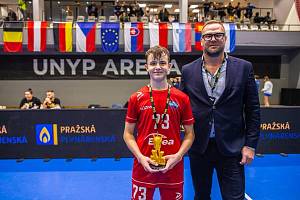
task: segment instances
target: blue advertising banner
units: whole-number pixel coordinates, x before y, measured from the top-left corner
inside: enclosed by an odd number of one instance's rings
[[[13,158],[79,158],[83,157],[87,158],[98,157],[131,157],[132,155],[126,146],[122,138],[124,129],[126,109],[91,109],[87,110],[0,110],[0,158],[4,159]],[[261,116],[260,139],[256,152],[265,154],[270,153],[300,153],[300,123],[298,122],[300,118],[300,107],[284,107],[280,108],[261,108]]]

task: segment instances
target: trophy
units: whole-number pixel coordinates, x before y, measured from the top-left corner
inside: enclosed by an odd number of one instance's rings
[[[158,134],[155,134],[153,137],[154,150],[153,148],[152,152],[152,156],[151,154],[150,159],[154,161],[158,165],[154,165],[150,164],[150,167],[155,170],[163,169],[165,167],[166,163],[165,157],[164,159],[163,157],[164,151],[160,151],[162,142],[162,136]]]

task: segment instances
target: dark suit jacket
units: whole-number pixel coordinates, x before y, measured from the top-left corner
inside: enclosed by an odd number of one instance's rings
[[[214,106],[209,99],[203,80],[202,71],[202,57],[182,67],[182,75],[181,90],[185,92],[190,97],[193,113],[195,120],[194,128],[196,137],[190,151],[193,152],[204,153],[208,144],[211,126],[209,124],[212,117],[214,118],[215,128],[215,137],[219,151],[224,155],[231,156],[240,154],[242,147],[245,146],[256,148],[258,142],[260,126],[260,108],[257,89],[255,83],[252,64],[244,60],[229,56],[227,62],[225,86],[224,92]]]

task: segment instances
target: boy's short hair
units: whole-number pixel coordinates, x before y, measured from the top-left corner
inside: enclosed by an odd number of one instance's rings
[[[33,92],[31,88],[27,88],[29,89],[25,90],[25,92],[30,92],[28,93],[33,94]]]
[[[170,62],[170,54],[167,48],[163,47],[158,45],[159,46],[155,46],[151,48],[147,51],[145,55],[146,59],[146,63],[147,62],[149,55],[152,54],[154,58],[155,59],[159,59],[162,55],[166,55],[168,58],[168,62]]]

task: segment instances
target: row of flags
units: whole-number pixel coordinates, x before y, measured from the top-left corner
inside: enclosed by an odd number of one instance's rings
[[[76,48],[76,52],[96,52],[96,22],[76,22],[76,35],[75,39]],[[124,25],[124,52],[144,52],[144,27],[142,22],[126,22]],[[35,52],[42,52],[46,50],[47,36],[47,22],[41,21],[27,21],[28,41],[28,51]],[[172,36],[173,52],[192,52],[192,27],[190,23],[172,23]],[[3,30],[4,52],[22,52],[23,22],[5,22]],[[73,22],[53,22],[53,32],[55,48],[60,52],[73,52],[73,38],[72,34],[73,26]],[[103,52],[117,52],[119,49],[119,39],[120,23],[108,22],[103,22],[101,25],[101,47]],[[168,23],[149,23],[149,35],[150,47],[160,45],[167,48],[169,43],[168,32]],[[234,51],[235,47],[236,28],[235,24],[224,24],[227,37],[225,48],[226,53]],[[195,49],[201,51],[203,50],[201,43],[203,23],[195,23],[194,31],[195,33]]]

